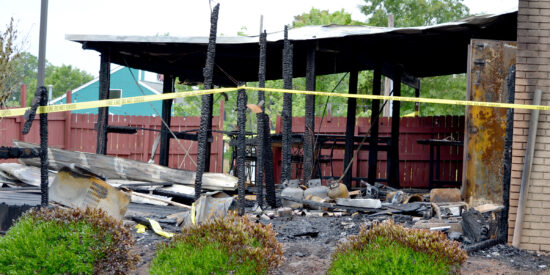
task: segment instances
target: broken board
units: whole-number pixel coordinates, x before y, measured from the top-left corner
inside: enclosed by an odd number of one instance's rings
[[[194,185],[195,179],[195,171],[181,170],[144,162],[97,154],[73,151],[69,151],[50,147],[48,150],[49,169],[58,170],[65,166],[73,164],[89,169],[110,179],[123,179],[139,181],[156,182],[170,182],[185,185]],[[204,173],[202,187],[204,189],[218,191],[216,190],[234,191],[237,187],[237,178],[230,175],[218,173]],[[39,166],[40,162],[39,158],[18,159],[26,165]],[[30,148],[38,147],[38,145],[19,141],[14,141],[15,147]]]

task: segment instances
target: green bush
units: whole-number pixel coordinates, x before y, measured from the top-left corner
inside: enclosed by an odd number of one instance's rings
[[[121,222],[115,220],[100,210],[85,209],[87,210],[52,208],[32,209],[21,217],[0,241],[0,274],[90,274],[95,273],[124,274],[131,270],[139,258],[136,254],[130,251],[134,243],[131,233],[127,228],[123,227]]]
[[[333,262],[329,270],[329,274],[374,274],[378,273],[387,274],[401,274],[405,273],[412,274],[442,274],[455,273],[458,269],[459,265],[465,262],[467,255],[465,251],[461,249],[458,242],[448,240],[442,232],[432,232],[421,229],[408,229],[389,221],[380,224],[376,224],[369,230],[365,227],[361,228],[359,235],[349,237],[347,241],[339,244],[333,255]]]
[[[225,274],[229,273],[238,274],[265,274],[271,268],[277,267],[283,260],[282,245],[277,242],[271,225],[265,226],[261,224],[253,223],[244,217],[229,216],[196,226],[187,227],[169,243],[161,244],[150,268],[151,274]]]

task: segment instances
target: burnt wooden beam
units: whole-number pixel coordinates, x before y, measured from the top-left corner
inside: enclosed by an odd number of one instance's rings
[[[137,133],[137,129],[134,127],[128,126],[112,125],[108,125],[107,128],[107,132],[109,133],[128,134],[135,134]],[[97,129],[97,125],[96,123],[96,127]]]
[[[22,158],[33,158],[40,157],[40,151],[39,149],[31,148],[27,148],[7,147],[1,146],[0,149],[0,159]]]
[[[96,154],[107,154],[108,115],[108,111],[109,107],[99,107],[98,110],[97,131],[97,141]],[[107,99],[109,98],[110,82],[110,55],[108,50],[102,52],[100,61],[99,82],[99,100]]]
[[[284,93],[283,98],[283,103],[282,118],[283,122],[282,141],[282,160],[281,181],[290,180],[291,170],[291,149],[292,119],[292,94],[288,93]],[[288,26],[285,26],[284,35],[283,62],[283,73],[284,89],[292,89],[293,61],[293,47],[288,39]]]
[[[264,164],[265,176],[266,194],[266,200],[269,206],[276,208],[276,197],[274,177],[274,170],[273,159],[272,144],[270,129],[270,120],[267,114],[263,113],[263,119],[264,123],[263,125],[264,137]]]
[[[389,152],[389,156],[388,160],[389,166],[388,172],[389,186],[396,188],[399,188],[399,146],[400,110],[400,101],[392,101],[392,114],[391,137],[391,147]],[[402,68],[396,65],[394,73],[393,96],[401,96],[401,80]]]
[[[347,167],[352,160],[354,151],[354,142],[356,119],[356,98],[348,98],[347,110],[346,131],[344,159],[344,166],[342,167]],[[350,71],[349,86],[349,94],[357,94],[358,74],[358,70]],[[352,184],[352,169],[348,169],[343,179],[343,183],[347,186],[348,190],[351,190]]]
[[[380,108],[380,100],[373,100],[372,103],[371,119],[370,134],[370,145],[368,163],[368,183],[374,186],[377,176],[377,167],[378,145],[379,126]],[[373,88],[372,95],[380,95],[381,91],[381,72],[380,65],[377,65],[373,73]]]
[[[160,142],[160,148],[159,165],[168,166],[169,162],[169,153],[170,137],[169,128],[171,124],[171,110],[173,99],[166,99],[162,101],[162,109],[161,118],[163,122],[161,123]],[[171,75],[165,74],[163,82],[163,94],[172,93],[174,92],[174,80]]]
[[[514,118],[514,109],[510,107],[507,111],[507,120],[505,142],[504,146],[503,181],[503,203],[504,209],[501,211],[499,216],[497,238],[503,242],[507,242],[508,232],[508,219],[510,200],[510,193],[512,158],[513,132]],[[508,97],[507,103],[514,103],[515,93],[515,84],[516,66],[514,64],[509,68],[507,81]]]
[[[256,114],[257,122],[257,135],[256,156],[256,164],[255,175],[257,191],[257,202],[259,206],[263,208],[264,204],[263,188],[264,184],[264,154],[265,150],[264,141],[264,118],[265,104],[265,92],[261,90],[258,90],[258,104],[261,108],[262,112]],[[265,31],[260,34],[259,72],[258,70],[258,85],[261,89],[265,87],[266,71],[266,33]]]
[[[305,95],[305,118],[304,141],[303,148],[304,152],[303,167],[303,178],[305,184],[311,179],[314,162],[314,144],[315,122],[315,95]],[[316,87],[316,50],[313,44],[307,49],[306,58],[306,90],[311,91],[315,91]]]
[[[41,186],[40,184],[41,192],[41,206],[46,207],[48,204],[49,197],[48,190],[48,127],[48,113],[42,113],[38,116],[40,116],[40,170]],[[48,97],[47,92],[45,87],[40,87],[40,106],[48,106]]]
[[[245,201],[245,159],[246,147],[245,143],[246,135],[246,111],[247,97],[246,92],[243,88],[238,91],[237,106],[237,125],[238,129],[237,142],[237,152],[238,194],[238,211],[239,215],[244,215]],[[243,83],[240,83],[239,86],[243,85]]]
[[[203,95],[202,98],[201,115],[200,126],[198,134],[198,144],[197,167],[195,183],[195,200],[200,197],[202,189],[202,176],[205,171],[209,171],[210,159],[210,152],[211,144],[207,142],[207,138],[211,135],[212,119],[212,114],[213,96],[211,95]],[[217,25],[219,9],[219,3],[214,8],[211,14],[211,23],[206,62],[203,70],[204,82],[204,89],[212,89],[215,58],[216,42]]]
[[[32,125],[32,123],[35,117],[37,109],[40,105],[40,97],[43,92],[42,89],[45,90],[47,89],[43,86],[37,88],[33,101],[30,108],[26,111],[24,115],[25,121],[22,132],[24,136],[25,135],[28,134]]]

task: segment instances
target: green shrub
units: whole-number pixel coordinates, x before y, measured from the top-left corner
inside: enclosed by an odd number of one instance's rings
[[[176,235],[170,243],[160,245],[157,254],[153,260],[150,270],[151,274],[225,274],[229,273],[240,274],[265,274],[271,268],[277,267],[283,260],[282,245],[275,240],[275,233],[270,225],[266,226],[258,223],[253,223],[244,217],[229,216],[221,219],[216,219],[210,222],[195,226],[188,227],[182,230],[181,234]]]
[[[461,249],[458,242],[448,240],[442,232],[432,232],[422,229],[408,229],[389,221],[380,224],[376,224],[369,230],[365,227],[361,228],[359,235],[349,237],[345,243],[339,243],[333,255],[333,262],[329,270],[329,274],[340,274],[352,272],[359,274],[373,274],[382,272],[384,274],[400,274],[404,272],[412,274],[443,274],[456,272],[459,265],[465,262],[467,255],[465,251]]]
[[[139,258],[136,254],[130,251],[134,241],[130,231],[117,221],[100,210],[86,209],[87,210],[52,208],[32,209],[21,217],[0,241],[0,274],[90,274],[95,273],[124,274],[131,270]]]

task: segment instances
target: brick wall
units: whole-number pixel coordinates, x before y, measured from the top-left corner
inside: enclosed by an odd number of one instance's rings
[[[534,91],[539,88],[542,92],[542,105],[550,105],[550,0],[519,0],[517,43],[517,63],[515,103],[522,103],[531,104]],[[524,249],[550,251],[550,112],[541,111],[538,127],[538,131],[528,195],[525,205],[524,218],[520,247]],[[530,111],[516,109],[514,117],[514,131],[512,157],[512,175],[510,194],[510,208],[508,240],[511,244],[516,216],[525,152],[530,115]]]

